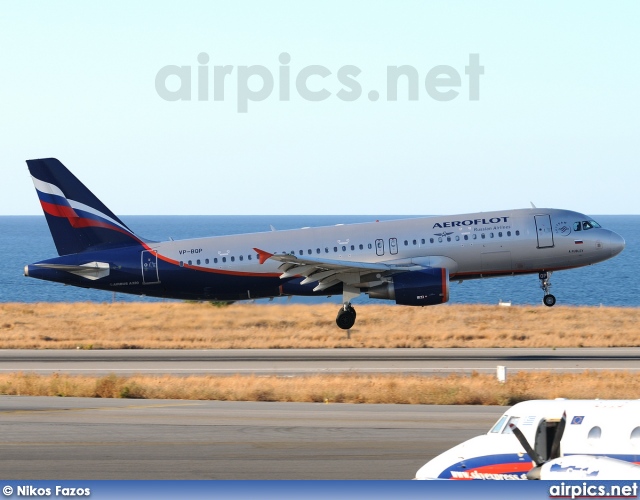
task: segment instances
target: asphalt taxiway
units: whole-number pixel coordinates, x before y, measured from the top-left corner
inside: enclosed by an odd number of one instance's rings
[[[563,348],[555,349],[505,348],[475,349],[286,349],[188,350],[0,350],[0,372],[32,372],[44,374],[58,372],[93,375],[120,374],[223,375],[227,374],[292,375],[351,372],[364,373],[412,373],[430,375],[457,373],[495,373],[496,365],[504,365],[511,371],[531,371],[580,372],[587,370],[617,370],[640,371],[640,348]]]
[[[376,479],[411,479],[419,468],[432,457],[468,438],[486,432],[505,409],[501,407],[463,406],[373,405],[161,400],[121,400],[41,397],[0,396],[0,469],[3,479]]]

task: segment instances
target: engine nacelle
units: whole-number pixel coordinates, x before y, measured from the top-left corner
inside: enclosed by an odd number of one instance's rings
[[[369,298],[393,300],[399,305],[423,306],[444,303],[449,300],[449,274],[447,268],[432,268],[418,271],[411,271],[393,275],[392,282],[370,288],[368,292]]]

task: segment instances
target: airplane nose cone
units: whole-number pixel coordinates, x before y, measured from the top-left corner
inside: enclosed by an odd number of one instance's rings
[[[609,239],[609,245],[612,257],[617,255],[622,252],[625,247],[625,240],[621,236],[614,232],[611,232]]]

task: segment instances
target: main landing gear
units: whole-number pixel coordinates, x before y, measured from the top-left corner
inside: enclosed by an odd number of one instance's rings
[[[345,303],[340,309],[336,318],[336,322],[338,327],[345,330],[348,330],[352,328],[356,320],[356,312],[350,303]]]
[[[541,283],[540,286],[544,293],[543,302],[545,306],[551,307],[556,304],[556,300],[555,296],[549,293],[549,290],[551,286],[550,280],[551,272],[539,272],[539,279]]]

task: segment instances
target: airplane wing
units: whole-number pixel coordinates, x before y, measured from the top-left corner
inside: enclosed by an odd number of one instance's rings
[[[259,257],[259,261],[262,265],[267,260],[271,259],[283,263],[278,267],[282,272],[280,279],[290,278],[296,276],[304,276],[303,284],[319,282],[313,291],[321,291],[341,282],[356,287],[369,287],[383,282],[382,277],[401,272],[422,270],[429,267],[413,263],[396,265],[392,264],[358,262],[316,258],[312,256],[300,257],[290,254],[272,254],[254,247]]]

